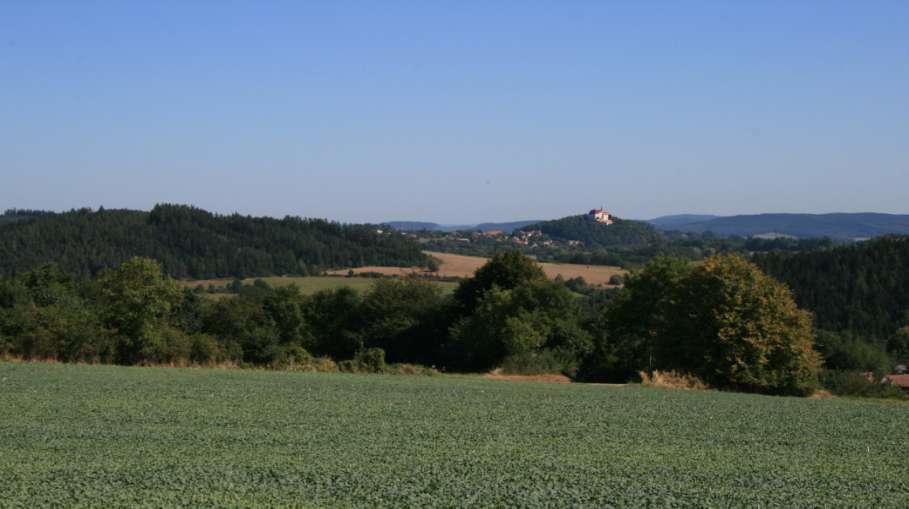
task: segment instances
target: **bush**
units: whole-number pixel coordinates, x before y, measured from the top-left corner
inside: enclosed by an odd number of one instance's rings
[[[272,360],[269,367],[279,369],[294,369],[296,365],[308,364],[312,358],[311,354],[299,345],[283,345],[275,347],[275,351],[272,355]]]
[[[710,387],[696,376],[691,374],[682,373],[675,371],[661,371],[657,370],[650,373],[643,371],[639,372],[639,376],[643,385],[661,388],[696,390],[705,390]]]
[[[223,347],[213,336],[206,334],[196,334],[191,337],[190,359],[193,363],[202,365],[222,363],[227,360],[227,356]]]
[[[369,348],[358,352],[353,359],[340,362],[338,366],[341,371],[355,373],[381,373],[386,369],[385,356],[385,352],[380,348]]]
[[[369,348],[358,353],[354,360],[370,372],[381,372],[386,367],[384,350],[380,348]]]
[[[842,332],[818,331],[816,338],[817,349],[823,354],[825,367],[832,370],[865,371],[880,373],[887,373],[893,366],[894,362],[885,351],[871,343],[848,332]]]
[[[140,364],[185,364],[189,362],[194,344],[193,339],[182,331],[171,326],[163,325],[145,329],[138,339],[139,348],[137,360]]]
[[[544,349],[545,350],[523,352],[511,355],[505,358],[500,367],[504,374],[535,375],[561,373],[575,375],[577,361],[574,356],[556,350]]]
[[[907,395],[898,387],[883,381],[876,375],[852,371],[836,370],[824,370],[820,377],[821,385],[835,395],[842,396],[897,399],[907,399]]]

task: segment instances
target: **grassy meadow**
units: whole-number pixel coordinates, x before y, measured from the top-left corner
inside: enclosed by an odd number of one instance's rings
[[[515,383],[463,376],[422,377],[301,373],[241,370],[150,368],[0,362],[0,506],[411,506],[645,506],[696,505],[906,507],[909,503],[909,469],[905,457],[909,434],[909,404],[842,399],[816,400],[711,392],[567,384]]]
[[[270,285],[276,287],[282,286],[297,285],[303,294],[310,295],[322,290],[330,290],[343,287],[348,287],[360,292],[368,290],[376,279],[364,277],[316,276],[297,277],[293,276],[277,276],[275,277],[249,278],[242,281],[246,285],[251,285],[257,279],[262,279]],[[201,285],[206,288],[210,285],[221,287],[231,283],[233,279],[212,279],[210,280],[188,280],[180,281],[181,285],[191,288]],[[458,283],[441,281],[432,281],[446,293],[453,292]]]

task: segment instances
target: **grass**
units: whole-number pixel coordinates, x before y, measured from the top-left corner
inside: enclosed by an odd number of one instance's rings
[[[795,399],[702,391],[674,391],[633,386],[617,388],[571,384],[515,383],[454,376],[424,377],[300,373],[205,369],[144,368],[0,362],[0,506],[64,506],[518,506],[697,505],[906,507],[909,503],[909,471],[905,454],[909,436],[909,405],[876,401]]]
[[[257,279],[262,279],[272,286],[287,286],[293,284],[299,286],[303,294],[310,295],[322,290],[329,290],[344,287],[348,287],[361,292],[368,290],[376,279],[361,277],[317,276],[298,277],[288,276],[275,277],[249,278],[243,280],[244,284],[252,284]],[[180,281],[181,285],[191,288],[195,288],[200,284],[207,288],[211,284],[222,287],[232,282],[232,279],[213,279],[209,280],[194,280]],[[457,284],[453,282],[432,281],[439,286],[443,292],[448,293],[453,292]]]
[[[560,276],[565,279],[581,277],[589,284],[597,286],[614,286],[609,284],[610,278],[616,275],[623,276],[627,275],[627,271],[619,267],[611,266],[542,262],[540,264],[547,276],[552,279]],[[447,277],[467,278],[472,277],[475,271],[486,263],[488,259],[483,257],[426,251],[425,254],[435,257],[440,261],[440,267],[436,275]],[[394,267],[368,266],[353,269],[355,273],[374,272],[389,275],[398,276],[416,273],[427,273],[425,269]],[[346,274],[348,269],[330,272],[334,274]]]

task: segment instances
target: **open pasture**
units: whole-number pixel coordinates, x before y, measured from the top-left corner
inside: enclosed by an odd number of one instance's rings
[[[632,386],[618,388],[572,384],[511,383],[464,376],[408,377],[204,369],[147,368],[0,362],[0,505],[15,507],[68,506],[496,506],[778,506],[906,507],[909,503],[909,474],[905,454],[909,436],[909,404],[855,400],[815,400],[710,392],[662,390]]]
[[[248,278],[243,280],[244,285],[251,285],[257,279],[262,279],[270,285],[275,287],[293,285],[298,286],[303,294],[310,295],[322,290],[330,290],[343,287],[348,287],[360,292],[368,290],[376,280],[372,278],[362,277],[316,276],[299,277],[295,276],[276,276],[274,277]],[[178,282],[183,286],[194,288],[201,285],[207,289],[210,284],[221,288],[231,283],[233,279],[212,279],[210,280],[186,280]],[[445,292],[452,292],[457,283],[440,281],[433,281]],[[342,272],[346,274],[347,270]]]
[[[599,286],[608,286],[610,278],[615,275],[623,275],[627,272],[619,267],[590,265],[566,264],[545,262],[540,264],[548,277],[554,278],[560,275],[565,279],[581,277],[589,284]],[[425,252],[441,261],[439,270],[436,274],[440,276],[464,278],[471,277],[475,271],[486,263],[488,259],[483,257],[434,252]],[[353,269],[356,273],[375,272],[390,275],[405,275],[415,273],[426,274],[424,269],[414,268],[369,266]],[[347,274],[347,269],[332,272],[338,274]]]

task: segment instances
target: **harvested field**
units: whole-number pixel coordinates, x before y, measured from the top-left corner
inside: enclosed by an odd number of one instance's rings
[[[581,277],[589,284],[599,286],[609,286],[609,280],[612,276],[627,274],[621,267],[590,265],[564,264],[545,262],[541,264],[548,277],[554,278],[560,275],[565,279]],[[462,278],[471,277],[475,271],[487,262],[488,258],[436,252],[425,252],[441,261],[440,268],[436,275],[444,277],[457,277]],[[428,274],[423,268],[413,268],[368,266],[352,269],[357,273],[374,272],[389,275]],[[347,269],[330,272],[334,274],[347,274]]]

